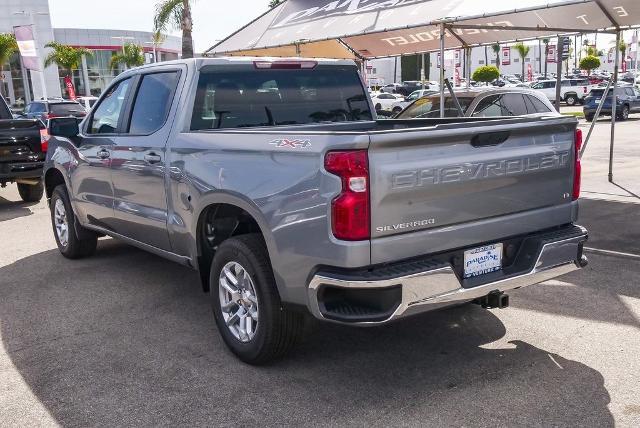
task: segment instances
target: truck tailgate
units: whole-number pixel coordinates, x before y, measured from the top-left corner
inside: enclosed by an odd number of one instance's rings
[[[40,133],[40,129],[45,127],[39,120],[17,119],[9,119],[7,120],[0,120],[0,163],[10,163],[40,161],[44,160],[44,155],[41,150]]]
[[[533,226],[548,225],[549,227],[570,222],[573,184],[575,119],[553,117],[524,120],[507,119],[482,122],[448,124],[413,130],[372,132],[369,153],[371,184],[371,212],[372,258],[374,263],[386,261],[385,252],[392,248],[386,238],[391,236],[398,246],[404,239],[421,232],[437,233],[441,242],[473,244],[475,236],[480,241],[484,235],[477,230],[491,224],[494,231],[501,218],[523,223],[521,227],[503,228],[505,234],[527,233],[533,225],[527,225],[527,211],[542,216],[545,208],[564,207],[559,217],[558,212]],[[422,254],[442,250],[430,246],[428,240],[424,238]],[[453,239],[457,229],[464,234],[466,239]],[[403,254],[388,254],[391,259]]]

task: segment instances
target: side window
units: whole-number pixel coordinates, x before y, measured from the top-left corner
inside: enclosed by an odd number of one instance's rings
[[[142,135],[148,135],[154,133],[164,125],[171,106],[174,92],[177,85],[178,77],[178,72],[166,72],[162,73],[158,73],[143,75],[135,99],[128,133]]]
[[[631,97],[635,96],[634,90],[631,88],[625,88],[625,91],[628,96],[633,96]]]
[[[33,103],[31,108],[30,113],[41,113],[46,111],[45,106],[43,103]]]
[[[513,93],[503,95],[501,101],[503,113],[504,116],[515,116],[526,115],[527,111],[526,107],[524,103],[524,99],[522,94],[517,94]]]
[[[540,113],[546,113],[552,111],[544,103],[534,96],[525,95],[526,102],[528,111],[529,109],[529,114]]]
[[[114,86],[110,88],[93,111],[88,132],[91,134],[98,134],[113,133],[117,131],[118,124],[123,112],[127,92],[130,85],[131,80],[130,78],[120,82]]]
[[[640,96],[640,90],[636,88],[634,88],[634,94],[637,98],[638,97]]]
[[[478,104],[475,109],[472,115],[474,117],[493,117],[502,116],[502,108],[500,102],[500,95],[493,95],[482,99]]]

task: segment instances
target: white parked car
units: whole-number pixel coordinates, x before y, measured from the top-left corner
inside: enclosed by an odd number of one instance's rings
[[[98,97],[88,96],[85,96],[81,97],[77,97],[76,100],[79,103],[84,107],[87,112],[89,112],[98,99]]]
[[[570,78],[561,80],[561,100],[572,106],[583,102],[584,99],[592,89],[588,79],[584,78]],[[556,80],[542,80],[531,85],[531,89],[544,93],[550,101],[554,102],[556,97]]]
[[[376,111],[382,111],[391,112],[395,103],[405,98],[399,94],[392,94],[383,92],[375,95],[372,94],[372,100]]]
[[[438,93],[438,90],[428,89],[421,90],[417,90],[413,92],[408,96],[403,99],[398,100],[397,102],[392,105],[391,112],[394,114],[398,114],[414,101],[422,97]]]

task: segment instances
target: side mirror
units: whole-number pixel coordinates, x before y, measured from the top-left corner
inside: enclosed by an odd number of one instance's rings
[[[53,118],[49,120],[48,131],[51,136],[57,136],[61,137],[70,138],[78,136],[80,132],[79,129],[79,121],[77,118],[69,117],[63,118]]]

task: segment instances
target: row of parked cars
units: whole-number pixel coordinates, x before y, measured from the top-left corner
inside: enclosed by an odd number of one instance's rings
[[[80,118],[84,117],[97,101],[98,97],[80,97],[75,100],[67,100],[60,98],[53,98],[37,100],[30,103],[21,111],[13,112],[17,118],[38,119],[45,121],[52,118],[59,117],[76,117]]]

